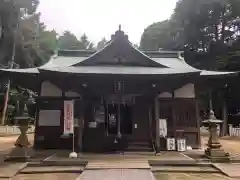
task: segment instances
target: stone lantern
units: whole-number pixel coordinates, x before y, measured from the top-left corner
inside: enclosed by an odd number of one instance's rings
[[[218,141],[217,126],[218,124],[222,123],[222,121],[217,119],[214,114],[211,103],[211,99],[210,101],[210,104],[209,119],[208,119],[202,122],[207,125],[208,125],[209,131],[209,139],[207,144],[208,148],[205,151],[205,156],[211,160],[213,162],[226,162],[230,161],[230,158],[228,153],[225,153],[221,146],[220,142]]]
[[[27,107],[27,105],[36,103],[35,102],[30,94],[29,96],[29,92],[24,91],[23,93],[22,90],[20,94],[19,92],[18,99],[19,103],[18,104],[18,111],[15,117],[13,117],[14,120],[17,124],[20,131],[20,134],[15,143],[15,146],[6,158],[5,161],[25,161],[32,156],[33,156],[33,151],[31,147],[30,149],[30,145],[31,145],[28,139],[27,132],[30,127],[29,124],[31,120],[33,120],[34,119],[29,116],[29,111]]]

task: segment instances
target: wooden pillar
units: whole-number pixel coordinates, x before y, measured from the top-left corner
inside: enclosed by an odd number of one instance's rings
[[[224,97],[222,108],[222,119],[223,121],[221,135],[223,136],[227,135],[228,121],[228,112],[226,98]]]
[[[174,91],[174,89],[172,92],[171,108],[171,113],[173,125],[172,127],[172,131],[174,138],[177,138],[177,131],[176,133],[177,129],[176,114],[176,109],[175,111],[176,107],[176,104],[175,106],[176,102],[175,96]]]
[[[197,137],[198,141],[198,148],[201,148],[202,144],[201,139],[201,129],[200,131],[201,123],[200,111],[199,106],[199,90],[197,85],[196,84],[194,88],[195,92],[195,101],[196,117],[197,125],[198,133]]]
[[[121,95],[118,96],[117,111],[117,137],[120,138],[121,138],[122,134],[121,136]]]
[[[200,129],[201,123],[200,113],[199,106],[198,98],[196,96],[195,102],[196,114],[197,128],[198,132],[197,136],[198,142],[198,148],[201,148],[202,145],[201,140],[201,133]]]
[[[159,116],[160,118],[159,111],[159,100],[157,95],[155,98],[155,104],[154,102],[155,106],[154,104],[155,109],[155,113],[156,129],[156,148],[157,154],[160,150],[160,138],[159,133],[160,135],[159,122]]]
[[[85,122],[85,118],[86,114],[85,113],[87,105],[86,104],[88,101],[89,97],[87,92],[86,91],[86,87],[82,87],[84,88],[80,89],[80,96],[81,94],[80,103],[81,101],[80,106],[80,110],[79,108],[80,112],[79,124],[78,135],[78,141],[77,145],[78,143],[79,152],[83,152],[83,137]]]
[[[79,123],[78,136],[78,144],[79,152],[82,152],[83,150],[83,142],[82,144],[83,140],[82,142],[83,137],[84,123],[84,110],[85,112],[84,100],[83,96],[81,96],[81,100],[80,113]]]

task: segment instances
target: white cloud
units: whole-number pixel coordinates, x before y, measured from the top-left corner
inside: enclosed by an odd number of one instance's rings
[[[139,43],[141,35],[145,28],[152,23],[167,19],[172,13],[176,3],[176,0],[40,0],[39,10],[42,14],[41,19],[47,26],[50,29],[54,29],[60,33],[66,30],[70,30],[78,36],[85,32],[92,41],[96,43],[103,37],[109,39],[111,35],[118,29],[118,25],[121,24],[124,31],[129,35],[129,39],[134,43]]]

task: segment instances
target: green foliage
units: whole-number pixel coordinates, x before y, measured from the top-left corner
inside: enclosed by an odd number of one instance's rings
[[[105,38],[105,37],[101,39],[102,40],[98,42],[96,49],[99,50],[103,49],[107,43],[108,42]]]
[[[141,38],[140,47],[142,50],[149,51],[157,51],[161,49],[162,50],[172,50],[181,48],[180,44],[177,43],[182,41],[177,41],[178,36],[177,35],[176,30],[172,21],[168,20],[166,20],[161,22],[155,23],[146,28]]]
[[[173,14],[169,20],[168,20],[153,24],[146,28],[141,39],[141,49],[146,50],[157,50],[161,49],[168,50],[184,50],[192,57],[197,55],[204,56],[204,61],[200,68],[223,68],[233,59],[239,50],[239,46],[234,45],[238,40],[240,27],[240,23],[233,23],[236,19],[240,17],[240,0],[234,0],[179,0],[176,6]],[[219,63],[219,59],[223,62],[225,63]],[[194,66],[197,63],[195,58]]]
[[[83,50],[92,50],[94,47],[93,43],[91,43],[88,39],[87,35],[85,34],[82,35],[78,41],[77,37],[74,34],[69,31],[65,31],[62,36],[59,37],[58,42],[58,48],[61,49],[74,50],[78,50],[82,49]]]
[[[22,67],[31,67],[38,66],[46,62],[53,53],[56,48],[56,34],[46,30],[44,24],[39,21],[40,14],[36,13],[39,2],[38,0],[5,0],[0,2],[0,7],[1,27],[2,27],[0,43],[0,64],[7,66],[12,57],[13,53],[13,44],[16,43],[16,48],[15,63]]]

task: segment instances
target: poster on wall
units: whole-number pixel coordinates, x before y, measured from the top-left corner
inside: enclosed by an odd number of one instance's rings
[[[68,101],[64,101],[64,129],[63,133],[66,134],[70,134],[74,133],[74,101],[70,100]]]

